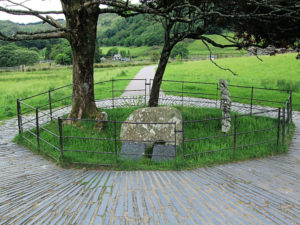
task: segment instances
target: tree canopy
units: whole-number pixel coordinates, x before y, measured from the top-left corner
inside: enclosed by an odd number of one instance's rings
[[[0,40],[11,41],[40,40],[58,38],[63,38],[68,41],[72,52],[73,68],[73,102],[69,118],[81,118],[85,116],[102,119],[95,104],[94,91],[93,67],[97,32],[98,16],[105,13],[114,13],[124,17],[131,17],[143,14],[147,15],[161,22],[163,26],[164,45],[158,68],[158,75],[154,80],[149,106],[155,106],[156,98],[167,62],[173,47],[180,41],[186,38],[200,39],[208,47],[207,43],[220,48],[230,47],[245,48],[249,46],[260,46],[265,47],[270,44],[282,47],[299,48],[299,39],[300,5],[298,0],[189,0],[140,0],[138,5],[128,0],[61,0],[63,11],[38,11],[26,7],[26,3],[16,3],[11,0],[1,1],[23,8],[19,9],[11,7],[0,6],[0,11],[16,15],[29,15],[38,17],[47,27],[46,29],[31,31],[17,31],[13,34],[6,34],[0,31]],[[225,37],[231,44],[223,45],[203,36],[213,29],[225,28],[235,32],[235,37]],[[53,18],[50,14],[61,14],[65,15],[66,20],[65,24],[61,23]],[[140,40],[136,40],[136,45],[142,44]],[[150,41],[157,41],[150,37]]]
[[[24,48],[19,47],[14,44],[11,44],[0,47],[0,67],[11,67],[21,65],[32,65],[37,62],[39,61],[39,56],[37,52],[33,50],[29,50]]]

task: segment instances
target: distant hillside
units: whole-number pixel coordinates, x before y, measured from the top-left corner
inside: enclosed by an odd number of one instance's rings
[[[163,42],[163,37],[164,35],[162,25],[150,20],[147,16],[143,15],[139,15],[134,17],[126,18],[121,18],[116,15],[112,14],[108,14],[106,15],[102,15],[99,17],[98,36],[100,46],[138,46],[136,47],[144,46],[148,46],[161,45]]]
[[[149,46],[159,45],[163,43],[163,30],[160,24],[154,22],[149,20],[146,16],[142,15],[137,16],[128,18],[123,18],[115,14],[103,14],[99,16],[98,25],[98,29],[97,34],[100,46],[142,46],[146,45]],[[52,29],[50,25],[46,24],[38,23],[24,24],[20,24],[9,21],[0,21],[0,31],[6,34],[11,34],[17,31],[26,31],[31,32]],[[36,47],[40,49],[46,47],[40,45],[36,46],[32,46],[35,44],[31,44],[30,46],[23,46],[25,47]],[[64,25],[66,21],[62,20],[59,20],[60,23]]]
[[[116,46],[119,52],[123,51],[130,53],[130,57],[138,60],[149,59],[154,55],[160,54],[161,49],[164,39],[164,32],[161,24],[149,19],[149,16],[141,15],[135,16],[135,17],[123,18],[115,14],[103,14],[99,16],[97,33],[98,41],[98,45],[102,51],[102,55],[106,56],[108,51],[113,47]],[[60,39],[54,39],[50,40],[46,40],[26,41],[16,42],[16,45],[20,47],[29,49],[38,51],[42,59],[49,59],[54,60],[56,55],[64,53],[71,58],[71,52],[69,44],[66,40]],[[19,24],[8,21],[0,21],[0,31],[7,34],[11,34],[17,31],[27,31],[31,32],[49,29],[51,29],[50,25],[39,23],[23,24]],[[190,58],[200,58],[208,56],[210,53],[201,41],[184,40],[185,45],[188,49]],[[244,54],[246,52],[241,51],[237,51],[233,48],[225,49],[221,49],[210,46],[213,53],[220,57]],[[212,35],[210,34],[209,37],[218,42],[224,44],[228,42],[223,38],[217,35]],[[211,33],[219,33],[223,31],[217,29],[213,29]],[[6,42],[0,41],[0,47],[9,44]],[[65,20],[58,20],[61,24],[65,25]]]
[[[46,24],[42,24],[41,22],[25,24],[21,24],[12,22],[7,20],[0,20],[0,31],[6,34],[11,34],[17,31],[25,31],[30,32],[41,31],[46,30],[53,29],[50,25]],[[59,23],[63,25],[65,24],[65,21],[63,20],[58,20]]]

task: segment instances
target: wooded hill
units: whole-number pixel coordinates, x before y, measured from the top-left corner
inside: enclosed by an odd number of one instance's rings
[[[151,20],[148,16],[144,15],[140,15],[133,17],[123,18],[115,14],[103,14],[99,16],[97,33],[99,42],[99,46],[144,46],[148,46],[161,45],[163,42],[164,32],[161,24],[155,21]],[[11,34],[16,31],[27,31],[32,32],[40,30],[52,29],[49,25],[40,23],[20,24],[9,21],[0,21],[0,31],[6,34]],[[26,41],[18,42],[17,45],[29,48],[32,47],[36,47],[39,49],[44,49],[48,44],[52,45],[60,41],[58,40],[38,40],[36,41]],[[209,33],[219,33],[222,31],[219,29],[214,29]],[[64,25],[66,21],[62,20],[57,21],[63,25]]]
[[[151,19],[145,15],[139,15],[134,17],[124,18],[114,14],[103,14],[99,16],[97,33],[98,39],[96,53],[96,58],[95,62],[99,62],[100,58],[103,56],[110,58],[109,51],[116,50],[115,54],[126,52],[127,54],[122,54],[123,57],[129,57],[138,60],[153,59],[157,62],[164,39],[164,31],[161,24]],[[36,54],[38,53],[41,60],[58,60],[60,64],[72,64],[72,55],[69,43],[63,39],[50,39],[48,40],[22,41],[13,43],[0,41],[0,67],[14,66],[24,64],[29,65],[26,58],[37,59]],[[49,25],[40,23],[20,24],[9,21],[0,21],[0,31],[6,34],[12,34],[17,31],[33,32],[52,29]],[[201,57],[209,55],[208,51],[201,41],[195,41],[187,40],[184,45],[188,50],[190,57]],[[233,49],[215,49],[211,46],[216,51],[213,53],[224,53],[231,54],[237,52]],[[25,60],[15,60],[19,52],[24,52],[32,57],[17,57]],[[209,33],[221,33],[221,29],[214,29]],[[65,25],[65,20],[57,20],[63,25]],[[220,37],[213,35],[213,39],[219,39]],[[226,43],[226,39],[220,41]],[[35,63],[31,59],[30,64]],[[115,46],[118,48],[111,48]]]

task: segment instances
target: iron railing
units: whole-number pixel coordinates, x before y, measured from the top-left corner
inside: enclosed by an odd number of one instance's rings
[[[180,150],[183,164],[186,158],[226,151],[232,151],[232,157],[235,158],[238,150],[257,145],[261,145],[274,142],[277,146],[285,144],[286,136],[290,131],[290,127],[292,122],[292,91],[288,90],[271,89],[233,85],[229,85],[229,89],[237,89],[241,92],[246,89],[250,97],[231,96],[233,100],[237,99],[241,100],[244,104],[233,102],[232,106],[244,110],[243,114],[235,114],[231,116],[233,121],[233,128],[231,133],[206,137],[201,137],[189,138],[185,137],[185,130],[188,129],[189,124],[197,124],[206,123],[215,120],[222,120],[222,117],[204,119],[189,121],[183,121],[181,130],[176,129],[176,123],[171,123],[174,128],[175,138],[171,142],[166,144],[174,145],[175,153],[174,160]],[[18,126],[20,136],[33,145],[40,151],[41,142],[53,148],[53,154],[47,154],[57,161],[62,161],[66,160],[68,152],[89,154],[96,155],[110,155],[110,161],[104,165],[115,164],[119,162],[121,144],[125,142],[141,143],[154,142],[157,140],[123,140],[118,137],[120,126],[126,122],[113,119],[105,122],[108,126],[113,127],[110,137],[77,137],[64,134],[64,122],[78,119],[68,119],[61,117],[63,113],[63,109],[70,106],[72,98],[72,84],[54,89],[52,89],[36,95],[17,100]],[[220,92],[218,83],[194,82],[164,80],[162,84],[174,84],[172,89],[163,88],[163,92],[167,95],[161,95],[159,99],[160,105],[166,105],[197,106],[203,103],[212,107],[218,108],[220,104]],[[95,92],[97,97],[97,88],[101,89],[100,97],[96,98],[96,102],[101,105],[101,108],[113,108],[146,105],[151,91],[152,80],[140,79],[135,80],[141,82],[141,88],[136,90],[128,90],[125,92],[133,92],[132,96],[121,96],[124,90],[120,88],[118,82],[128,82],[132,79],[113,80],[103,81],[95,83]],[[277,124],[273,126],[244,131],[239,131],[238,122],[242,117],[245,117],[270,114],[277,118]],[[215,140],[223,137],[232,137],[232,144],[223,148],[209,149],[202,149],[196,152],[189,152],[189,144],[199,142],[211,139]],[[72,140],[96,141],[100,143],[106,142],[109,149],[99,150],[99,148],[93,149],[69,149],[66,144]],[[274,136],[256,143],[247,143],[239,144],[238,141],[243,135],[260,133],[273,131]],[[282,99],[264,99],[254,96],[257,91],[273,92],[280,95]],[[57,124],[57,130],[51,130],[44,126],[50,122]],[[88,161],[71,162],[75,164],[103,164],[98,162],[92,162]],[[41,137],[41,132],[45,132],[55,139],[47,140]],[[272,109],[260,106],[256,103],[264,103],[264,105],[278,105],[280,106]],[[182,143],[178,146],[176,138],[178,134],[182,134]],[[105,121],[81,119],[80,122],[91,122],[96,123]],[[193,90],[189,90],[189,85],[206,87]],[[145,125],[148,123],[135,123],[141,125]],[[165,125],[170,125],[170,123],[158,123]],[[145,154],[145,156],[149,156],[154,154]],[[63,90],[63,94],[59,92]]]

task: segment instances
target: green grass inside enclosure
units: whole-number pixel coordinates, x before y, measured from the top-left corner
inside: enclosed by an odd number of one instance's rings
[[[27,72],[14,72],[0,73],[0,120],[16,116],[17,112],[16,103],[17,99],[28,97],[56,88],[72,83],[72,71],[69,67],[64,69],[59,69],[43,71]],[[140,66],[135,67],[99,68],[94,70],[95,83],[106,80],[115,79],[132,79],[142,67]],[[104,97],[111,97],[111,84],[100,84],[95,86],[95,98],[100,99]],[[48,93],[35,98],[34,99],[25,101],[25,103],[35,106],[41,106],[48,103]],[[61,98],[69,96],[72,94],[72,88],[71,86],[52,93],[53,102]],[[129,82],[129,81],[115,83],[115,89],[124,90]],[[71,98],[67,98],[66,100],[55,103],[53,103],[53,108],[63,105],[71,103]],[[23,105],[23,112],[30,110],[30,109]],[[115,95],[120,96],[122,92],[116,92]],[[45,107],[41,109],[47,109]]]
[[[246,57],[217,59],[214,61],[224,68],[229,68],[239,75],[233,76],[230,72],[219,69],[208,60],[189,62],[172,63],[168,65],[164,76],[164,80],[171,80],[197,82],[205,82],[218,83],[219,79],[226,79],[232,85],[239,85],[244,86],[281,89],[285,90],[288,89],[293,91],[293,110],[300,110],[300,63],[296,58],[296,54],[285,54],[273,56],[261,56],[262,62],[255,57]],[[284,92],[261,90],[255,89],[253,97],[254,99],[253,104],[275,107],[282,107],[287,99],[288,93]],[[184,84],[183,92],[199,92],[203,94],[184,94],[184,96],[197,97],[216,99],[216,85],[191,84]],[[238,88],[230,87],[231,95],[238,98],[233,98],[233,101],[250,104],[251,89]],[[177,91],[181,92],[182,88],[182,83],[163,82],[162,87],[163,91]],[[260,100],[282,101],[282,103],[261,102]],[[181,95],[181,93],[173,93],[166,94],[175,95]],[[220,92],[218,92],[218,98],[220,98]],[[240,99],[242,98],[249,98],[247,99]]]
[[[90,151],[91,153],[64,151],[64,166],[74,162],[84,163],[113,164],[116,162],[115,155],[119,153],[122,145],[121,141],[114,142],[114,123],[108,123],[103,132],[98,132],[95,128],[95,122],[91,122],[81,121],[77,127],[70,125],[63,124],[63,135],[68,137],[63,137],[63,146],[65,150]],[[124,170],[139,169],[151,170],[160,169],[172,169],[189,168],[206,165],[257,158],[280,153],[287,151],[287,140],[285,145],[277,147],[276,140],[274,142],[260,145],[256,145],[248,147],[238,147],[236,150],[236,157],[234,158],[232,149],[225,151],[197,155],[193,155],[185,157],[185,166],[182,165],[182,146],[179,146],[177,159],[166,162],[152,162],[150,158],[144,157],[141,161],[123,160],[118,157],[116,169]],[[205,139],[200,141],[186,142],[184,148],[185,154],[191,154],[205,152],[225,148],[229,148],[233,147],[234,140],[233,136],[225,136],[227,137]],[[196,139],[205,137],[222,135],[220,119],[214,121],[186,123],[184,129],[184,135],[186,140]],[[277,126],[277,119],[257,116],[237,117],[237,132],[243,132],[271,128]],[[221,112],[219,109],[215,109],[184,107],[185,108],[178,107],[182,112],[184,121],[221,117]],[[258,133],[241,134],[237,136],[236,146],[249,145],[265,141],[270,139],[276,139],[277,128],[271,130]],[[131,108],[120,108],[113,110],[104,110],[109,114],[109,118],[119,121],[124,121],[137,107]],[[61,153],[41,140],[40,149],[41,153],[59,159]],[[45,131],[41,127],[40,132],[41,138],[59,148],[59,138]],[[44,126],[44,127],[59,136],[57,119]],[[35,147],[19,136],[17,136],[16,141],[21,144],[25,145],[34,150],[37,151]],[[22,134],[36,144],[36,138],[32,136],[29,132]],[[116,123],[117,132],[116,133],[118,139],[120,136],[121,123]],[[290,135],[287,137],[290,139],[294,129],[292,124]],[[95,140],[108,137],[111,140]],[[87,137],[95,138],[93,140],[83,139]],[[76,136],[82,139],[78,139],[70,138]],[[34,128],[31,132],[36,132]]]

